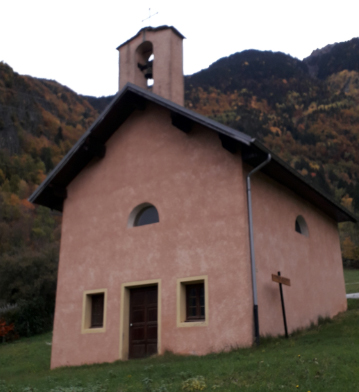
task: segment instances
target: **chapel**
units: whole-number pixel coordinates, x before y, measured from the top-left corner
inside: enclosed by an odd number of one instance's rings
[[[260,336],[284,334],[279,285],[271,279],[278,271],[291,282],[283,287],[289,333],[317,322],[319,317],[332,317],[347,308],[337,222],[356,221],[355,216],[311,185],[298,173],[268,150],[257,139],[184,108],[183,35],[172,26],[145,27],[117,48],[120,56],[119,91],[110,104],[32,195],[30,201],[62,212],[62,230],[51,362],[51,368],[138,358],[170,351],[181,354],[199,355],[252,345]]]

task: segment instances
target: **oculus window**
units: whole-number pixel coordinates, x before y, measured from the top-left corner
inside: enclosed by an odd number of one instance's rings
[[[295,225],[295,231],[307,237],[309,237],[309,233],[307,224],[304,218],[300,215],[296,218]]]

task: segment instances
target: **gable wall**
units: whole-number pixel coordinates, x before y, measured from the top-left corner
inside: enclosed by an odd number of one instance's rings
[[[105,158],[86,167],[68,187],[68,195],[64,207],[52,358],[52,367],[98,362],[113,361],[119,358],[121,283],[160,279],[162,288],[161,351],[169,350],[179,353],[204,354],[213,351],[228,349],[232,346],[251,344],[253,339],[252,304],[245,192],[240,155],[234,156],[223,149],[217,135],[198,126],[188,136],[172,126],[169,112],[150,103],[144,112],[135,112],[108,141]],[[209,292],[208,311],[209,317],[208,326],[200,327],[178,328],[176,324],[176,279],[207,274]],[[107,320],[106,331],[102,333],[81,334],[82,300],[84,291],[107,288]],[[144,202],[152,203],[159,210],[160,223],[127,229],[127,220],[133,208]]]
[[[317,323],[319,317],[332,317],[342,311],[346,310],[346,300],[344,279],[337,223],[310,204],[283,186],[263,175],[256,173],[252,179],[253,220],[257,276],[260,335],[284,335],[284,330],[280,296],[278,283],[272,282],[271,275],[281,271],[281,275],[291,280],[291,287],[283,286],[283,291],[287,317],[288,332],[301,328],[309,326],[312,322]],[[309,232],[309,238],[295,231],[295,221],[298,215],[302,215],[306,221]],[[245,177],[249,171],[247,167],[245,171]]]

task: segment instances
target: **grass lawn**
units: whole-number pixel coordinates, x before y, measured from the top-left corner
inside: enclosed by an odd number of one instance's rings
[[[346,292],[349,293],[359,293],[359,269],[344,269],[344,274],[346,286]]]
[[[260,346],[244,349],[237,349],[227,353],[212,354],[203,357],[187,356],[179,356],[168,354],[155,358],[105,364],[49,370],[51,346],[47,344],[52,340],[50,333],[26,339],[22,339],[13,343],[0,345],[0,392],[29,392],[33,391],[74,392],[104,392],[145,391],[149,392],[196,391],[195,386],[206,385],[205,390],[232,391],[303,391],[307,392],[332,391],[359,391],[359,300],[348,300],[349,310],[332,320],[322,321],[320,325],[295,334],[289,338],[263,339]]]

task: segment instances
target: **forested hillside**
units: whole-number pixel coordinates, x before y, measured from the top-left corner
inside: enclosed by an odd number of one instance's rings
[[[51,328],[55,294],[60,234],[61,215],[42,207],[36,207],[27,201],[28,197],[83,133],[98,116],[98,112],[89,104],[88,100],[76,94],[69,89],[53,81],[44,80],[18,75],[6,64],[0,62],[0,302],[17,304],[17,308],[12,309],[11,320],[15,321],[18,334],[29,335]]]
[[[185,104],[189,108],[258,138],[270,149],[338,202],[359,215],[359,38],[347,42],[328,46],[316,51],[302,62],[282,53],[248,50],[219,60],[206,69],[185,78]],[[61,216],[45,208],[31,205],[27,198],[109,103],[113,97],[94,98],[81,96],[56,82],[18,75],[6,63],[0,63],[0,302],[16,304],[17,308],[5,312],[9,321],[14,320],[20,334],[31,334],[49,328],[52,318],[56,282]],[[343,259],[352,264],[359,260],[359,244],[358,227],[351,224],[340,224]]]

